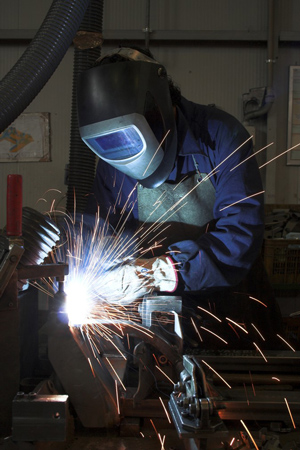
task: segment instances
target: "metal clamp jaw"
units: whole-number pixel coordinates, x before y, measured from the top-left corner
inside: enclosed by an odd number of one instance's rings
[[[183,363],[184,369],[180,375],[180,380],[175,387],[169,402],[169,409],[171,414],[177,431],[180,437],[185,438],[194,438],[196,434],[201,434],[201,438],[205,438],[216,432],[221,432],[222,436],[227,431],[223,423],[220,419],[217,414],[214,414],[213,400],[209,397],[205,375],[203,370],[196,360],[187,355],[183,355]]]

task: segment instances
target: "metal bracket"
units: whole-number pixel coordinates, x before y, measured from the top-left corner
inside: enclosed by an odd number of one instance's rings
[[[212,402],[208,396],[204,371],[200,368],[190,356],[183,355],[183,363],[184,369],[180,375],[180,381],[175,387],[174,391],[171,395],[169,405],[169,409],[171,414],[177,431],[180,437],[185,438],[192,438],[201,432],[201,438],[208,437],[217,432],[223,436],[227,434],[227,430],[223,423],[218,416],[214,414],[214,410]]]

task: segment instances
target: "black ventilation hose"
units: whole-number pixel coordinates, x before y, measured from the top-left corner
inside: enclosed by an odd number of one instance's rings
[[[41,90],[57,68],[69,47],[83,19],[85,13],[91,0],[54,0],[48,12],[46,17],[37,33],[24,53],[13,67],[2,80],[0,84],[0,132],[4,131],[26,108]]]
[[[74,57],[72,103],[71,120],[70,143],[68,178],[67,207],[68,212],[84,213],[88,197],[91,191],[95,173],[96,159],[95,154],[85,145],[80,136],[78,124],[77,111],[77,91],[78,75],[82,72],[91,68],[101,53],[101,45],[94,48],[90,48],[82,50],[75,48]],[[79,32],[81,31],[101,35],[103,18],[103,0],[91,0],[80,27]]]

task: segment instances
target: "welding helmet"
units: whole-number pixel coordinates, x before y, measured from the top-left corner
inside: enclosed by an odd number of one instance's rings
[[[98,65],[80,74],[78,82],[78,117],[80,134],[83,141],[102,159],[122,172],[137,180],[144,186],[148,188],[155,188],[164,182],[168,177],[174,165],[177,149],[177,138],[175,118],[170,95],[167,73],[164,67],[155,60],[136,50],[129,48],[120,48],[100,59]],[[116,62],[105,63],[105,59],[112,60],[116,59]]]

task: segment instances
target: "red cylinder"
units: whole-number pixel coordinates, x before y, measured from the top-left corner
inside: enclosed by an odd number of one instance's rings
[[[10,174],[7,178],[7,215],[6,232],[7,236],[22,236],[22,176],[15,174]]]

